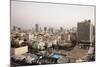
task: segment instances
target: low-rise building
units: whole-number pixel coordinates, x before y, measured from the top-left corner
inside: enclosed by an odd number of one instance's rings
[[[20,55],[25,53],[28,52],[28,46],[24,46],[16,48],[11,48],[11,55]]]

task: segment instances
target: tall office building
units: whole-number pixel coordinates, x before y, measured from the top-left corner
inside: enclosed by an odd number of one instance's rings
[[[16,26],[13,26],[13,31],[16,31]]]
[[[37,24],[35,24],[35,32],[39,32],[39,25]]]
[[[46,32],[47,31],[47,27],[44,27],[44,31]]]
[[[89,42],[89,43],[93,41],[93,25],[92,25],[90,20],[86,20],[82,22],[79,22],[77,25],[78,38],[78,42]]]

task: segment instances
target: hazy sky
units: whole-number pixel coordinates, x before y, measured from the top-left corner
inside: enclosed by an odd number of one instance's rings
[[[47,26],[45,27],[52,27],[57,28],[61,27],[68,28],[75,27],[77,26],[77,22],[83,21],[85,19],[90,19],[94,25],[94,7],[92,6],[88,6],[72,5],[59,4],[43,3],[29,2],[13,1],[11,3],[11,28],[13,25],[18,26],[25,29],[29,29],[34,28],[34,27],[36,23],[40,25],[39,26],[43,27]]]

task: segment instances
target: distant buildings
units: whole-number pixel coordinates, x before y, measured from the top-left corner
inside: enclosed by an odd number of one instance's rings
[[[47,27],[44,27],[44,32],[47,32]]]
[[[13,26],[13,31],[16,31],[16,26]]]
[[[86,54],[87,54],[86,57],[89,56],[94,56],[94,52],[95,48],[92,46],[90,45],[92,44],[94,38],[93,38],[95,34],[95,27],[92,25],[90,20],[86,20],[82,22],[80,22],[77,24],[77,28],[75,27],[73,27],[69,29],[65,29],[62,27],[61,27],[58,29],[56,29],[52,27],[41,27],[37,24],[35,24],[35,28],[31,30],[26,31],[22,31],[21,28],[17,27],[14,27],[13,31],[11,33],[11,60],[14,60],[15,63],[20,62],[18,61],[22,62],[18,64],[24,63],[29,64],[47,64],[51,63],[49,64],[60,63],[66,63],[83,62],[88,60],[86,59],[87,60],[81,59],[79,58],[82,56],[80,56],[82,52],[83,50],[82,48],[82,51],[81,51],[79,47],[81,42],[86,42],[84,43],[88,42],[91,43],[91,44],[88,44],[90,48],[89,49]],[[82,47],[84,45],[86,45],[87,48],[87,45],[82,43]],[[68,49],[68,53],[66,52]],[[63,52],[62,50],[63,48]],[[76,53],[77,51],[78,53]],[[75,52],[76,54],[74,54]],[[74,53],[73,52],[74,50]]]
[[[53,33],[54,32],[54,28],[49,28],[49,32]]]
[[[64,40],[65,38],[64,33],[62,33],[61,36],[61,40]]]
[[[35,31],[38,32],[39,32],[39,25],[37,24],[35,24]]]
[[[60,31],[64,30],[63,29],[63,27],[60,27]]]
[[[20,32],[21,30],[21,28],[16,26],[13,26],[13,31],[17,31]]]

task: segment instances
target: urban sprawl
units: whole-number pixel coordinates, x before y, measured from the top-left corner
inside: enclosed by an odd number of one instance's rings
[[[43,28],[38,25],[40,24],[34,24],[34,30],[23,30],[19,27],[15,26],[13,26],[13,30],[11,30],[11,65],[14,66],[19,66],[32,65],[36,65],[53,64],[70,63],[87,62],[91,61],[95,61],[95,27],[92,23],[91,25],[91,20],[85,20],[77,23],[77,27],[74,27],[70,29],[64,29],[63,27],[59,27],[59,29],[50,28],[46,27]]]

